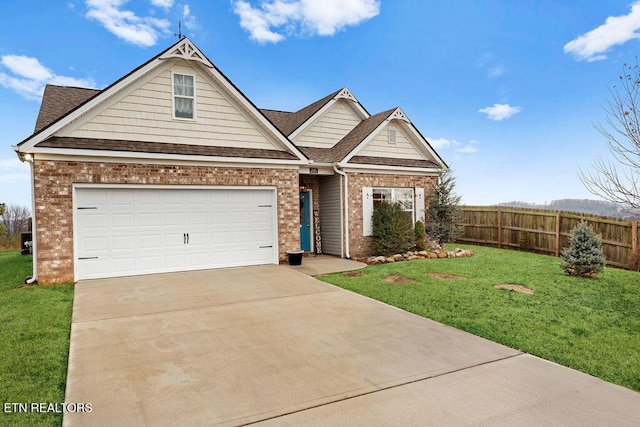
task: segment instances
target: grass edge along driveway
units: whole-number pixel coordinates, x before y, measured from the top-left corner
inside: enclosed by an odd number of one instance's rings
[[[0,343],[0,397],[2,408],[0,415],[0,425],[19,426],[62,425],[62,414],[54,412],[20,412],[12,404],[29,404],[56,403],[61,404],[64,400],[73,298],[73,284],[38,286],[23,286],[24,277],[32,273],[32,256],[21,256],[19,251],[0,251]],[[53,408],[47,406],[46,410]]]
[[[560,266],[560,258],[510,250],[463,245],[477,252],[470,258],[435,259],[370,266],[360,271],[362,275],[349,273],[318,276],[319,279],[411,312],[508,346],[635,390],[640,392],[640,364],[637,359],[640,352],[640,273],[607,267],[596,280],[565,276]],[[502,284],[520,285],[533,290],[533,295],[494,288]]]

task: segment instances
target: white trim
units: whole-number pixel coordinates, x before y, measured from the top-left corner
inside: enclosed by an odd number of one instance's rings
[[[240,191],[245,190],[260,190],[269,191],[273,194],[274,205],[273,207],[274,211],[272,229],[274,240],[273,263],[279,265],[279,237],[278,223],[279,219],[278,210],[278,194],[277,187],[273,186],[223,186],[201,185],[174,185],[116,184],[72,183],[72,207],[73,229],[73,256],[74,281],[79,280],[77,270],[78,266],[76,261],[78,252],[77,241],[78,232],[77,207],[77,190],[85,188],[119,189],[166,190],[236,190]],[[186,271],[188,270],[178,269],[174,271]]]
[[[365,164],[361,165],[357,164],[348,164],[338,163],[339,167],[346,172],[359,172],[357,173],[369,172],[379,174],[409,174],[429,176],[438,176],[442,173],[444,169],[436,168],[418,168],[394,166],[374,165],[369,165]]]
[[[415,221],[420,221],[425,224],[426,215],[426,211],[425,207],[426,203],[425,198],[425,189],[421,187],[414,187],[414,201],[415,217]]]
[[[189,121],[193,122],[197,121],[197,110],[196,106],[197,102],[196,100],[197,95],[196,90],[197,82],[195,74],[190,74],[182,72],[177,72],[171,69],[171,84],[172,106],[172,119],[180,121]],[[193,96],[180,95],[176,95],[175,90],[175,77],[176,75],[192,77],[193,81]],[[193,107],[192,117],[176,117],[176,98],[191,99],[193,102],[192,109]]]
[[[185,37],[175,45],[173,50],[168,50],[158,58],[160,59],[179,58],[189,61],[197,61],[212,69],[213,65],[205,56],[189,39]]]

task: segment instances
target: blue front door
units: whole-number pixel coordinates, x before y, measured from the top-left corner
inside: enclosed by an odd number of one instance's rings
[[[309,191],[300,191],[300,246],[301,250],[306,251],[311,251],[311,209],[310,196]]]

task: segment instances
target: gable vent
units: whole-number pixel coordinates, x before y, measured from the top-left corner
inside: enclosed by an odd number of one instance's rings
[[[391,144],[396,144],[397,141],[396,136],[396,129],[389,128],[388,131],[388,143]]]

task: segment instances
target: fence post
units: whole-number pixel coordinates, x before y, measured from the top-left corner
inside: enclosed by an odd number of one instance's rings
[[[640,255],[640,253],[638,245],[638,220],[633,220],[632,223],[632,254],[636,255]]]
[[[498,248],[502,248],[502,239],[501,220],[501,210],[499,207],[497,210],[497,232],[498,244]]]
[[[559,258],[560,250],[560,239],[561,223],[562,211],[558,211],[556,214],[556,220],[555,241],[555,256]]]

